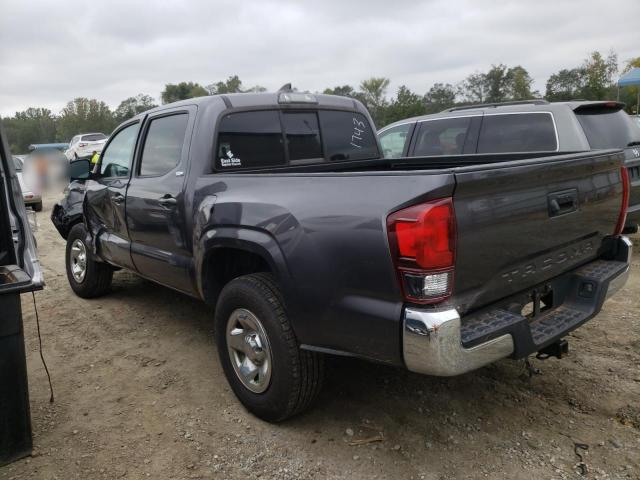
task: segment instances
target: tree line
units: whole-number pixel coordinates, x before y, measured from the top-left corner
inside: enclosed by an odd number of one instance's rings
[[[360,100],[370,111],[376,125],[380,127],[398,120],[418,115],[436,113],[455,106],[544,98],[549,101],[563,101],[576,99],[593,100],[617,99],[616,81],[619,73],[624,73],[634,67],[640,67],[640,57],[629,60],[619,69],[617,56],[614,52],[604,55],[597,51],[592,53],[577,66],[556,72],[548,78],[544,94],[533,89],[533,79],[523,66],[492,65],[486,72],[474,72],[457,84],[435,83],[422,95],[401,84],[393,96],[389,96],[389,78],[373,77],[361,82],[359,86],[340,85],[325,89],[323,93],[347,96]],[[73,99],[57,114],[46,108],[31,107],[2,120],[12,151],[16,153],[26,152],[30,143],[67,142],[76,134],[87,132],[102,132],[108,134],[121,122],[141,112],[157,106],[155,99],[146,93],[124,99],[114,111],[103,101],[81,97]],[[205,86],[192,81],[166,85],[160,96],[163,104],[185,99],[216,94],[267,91],[261,86],[245,87],[237,74]],[[628,113],[635,113],[637,87],[620,89],[620,100],[626,103]]]

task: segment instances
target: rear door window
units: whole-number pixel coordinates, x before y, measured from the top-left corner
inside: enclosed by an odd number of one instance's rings
[[[591,148],[596,149],[623,148],[636,141],[640,141],[640,128],[634,124],[631,118],[622,110],[613,110],[609,108],[596,107],[579,109],[575,113],[583,129]]]
[[[321,140],[317,114],[314,112],[283,112],[283,124],[286,137],[290,161],[294,162],[298,160],[313,159],[320,159],[323,157]]]
[[[549,151],[554,151],[558,149],[555,128],[552,115],[546,112],[533,112],[531,113],[503,114],[485,114],[482,121],[478,144],[477,153],[503,153]]]
[[[470,117],[464,117],[462,118],[450,118],[446,119],[425,121],[420,123],[416,138],[413,155],[419,156],[455,155],[463,153],[464,147],[472,118]]]
[[[278,111],[254,111],[227,114],[220,122],[216,160],[216,166],[219,170],[243,168],[254,168],[283,165],[285,164],[285,157],[284,144]]]
[[[379,137],[383,152],[383,156],[386,158],[398,158],[403,156],[409,138],[409,134],[413,127],[414,123],[407,123],[409,124],[400,125],[390,128],[379,134]]]
[[[318,114],[325,148],[325,157],[330,161],[338,161],[368,159],[379,157],[375,133],[365,116],[356,112],[332,111],[319,110]]]
[[[166,174],[177,166],[181,159],[188,119],[188,114],[183,113],[151,119],[146,137],[140,164],[140,175],[147,176],[154,176]]]
[[[100,133],[98,134],[91,134],[82,136],[82,141],[98,141],[103,140],[107,138],[106,135]]]

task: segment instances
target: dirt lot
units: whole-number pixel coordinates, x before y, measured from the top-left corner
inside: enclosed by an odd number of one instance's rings
[[[45,353],[53,377],[56,401],[51,405],[44,371],[38,355],[35,317],[30,295],[23,298],[35,451],[32,457],[0,469],[0,478],[86,479],[139,478],[276,478],[280,479],[335,478],[372,479],[529,478],[640,478],[640,254],[634,257],[635,270],[626,288],[607,304],[600,316],[570,336],[571,355],[564,360],[531,361],[541,372],[529,380],[522,362],[504,361],[462,377],[450,379],[428,378],[397,369],[345,359],[330,359],[325,387],[313,411],[279,426],[269,425],[249,415],[236,401],[223,376],[212,337],[212,313],[201,303],[121,271],[115,274],[112,294],[90,302],[76,297],[68,286],[64,269],[64,243],[48,220],[53,199],[49,199],[39,217],[38,244],[48,287],[36,294],[41,320]],[[588,451],[581,450],[586,466],[586,477],[580,473],[575,443],[588,444]],[[361,440],[382,440],[358,445]]]

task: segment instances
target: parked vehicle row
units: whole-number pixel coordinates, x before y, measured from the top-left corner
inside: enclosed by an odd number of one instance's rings
[[[111,135],[95,168],[86,159],[71,163],[72,179],[84,183],[82,221],[65,225],[67,278],[71,287],[82,298],[107,294],[114,270],[121,268],[215,305],[215,334],[222,367],[235,394],[251,412],[269,421],[280,421],[308,408],[322,385],[324,354],[356,356],[432,375],[459,375],[505,357],[517,359],[538,352],[561,356],[566,334],[597,315],[606,299],[625,284],[632,246],[623,232],[630,188],[622,149],[564,153],[565,142],[578,142],[563,128],[548,128],[548,113],[536,114],[537,127],[529,132],[546,147],[538,153],[479,153],[466,150],[470,132],[483,129],[473,114],[456,127],[433,129],[435,122],[391,126],[406,129],[402,155],[432,155],[439,141],[438,162],[431,156],[385,159],[369,114],[359,101],[341,97],[283,92],[276,94],[218,95],[178,102],[142,113],[119,126]],[[513,115],[507,120],[491,118],[506,128],[520,120]],[[514,143],[496,131],[494,142]],[[52,217],[58,227],[61,206],[55,208]]]
[[[623,149],[631,183],[628,218],[625,232],[636,232],[640,221],[640,130],[623,110],[623,103],[604,101],[599,102],[587,101],[558,102],[550,103],[543,100],[528,101],[452,108],[438,114],[411,118],[388,125],[379,131],[384,156],[390,158],[422,156],[435,156],[482,153],[572,152],[605,149]]]

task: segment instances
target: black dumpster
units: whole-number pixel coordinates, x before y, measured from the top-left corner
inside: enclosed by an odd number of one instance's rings
[[[0,466],[22,457],[30,454],[32,446],[25,353],[19,293],[0,295],[0,311],[2,315],[0,319]]]

